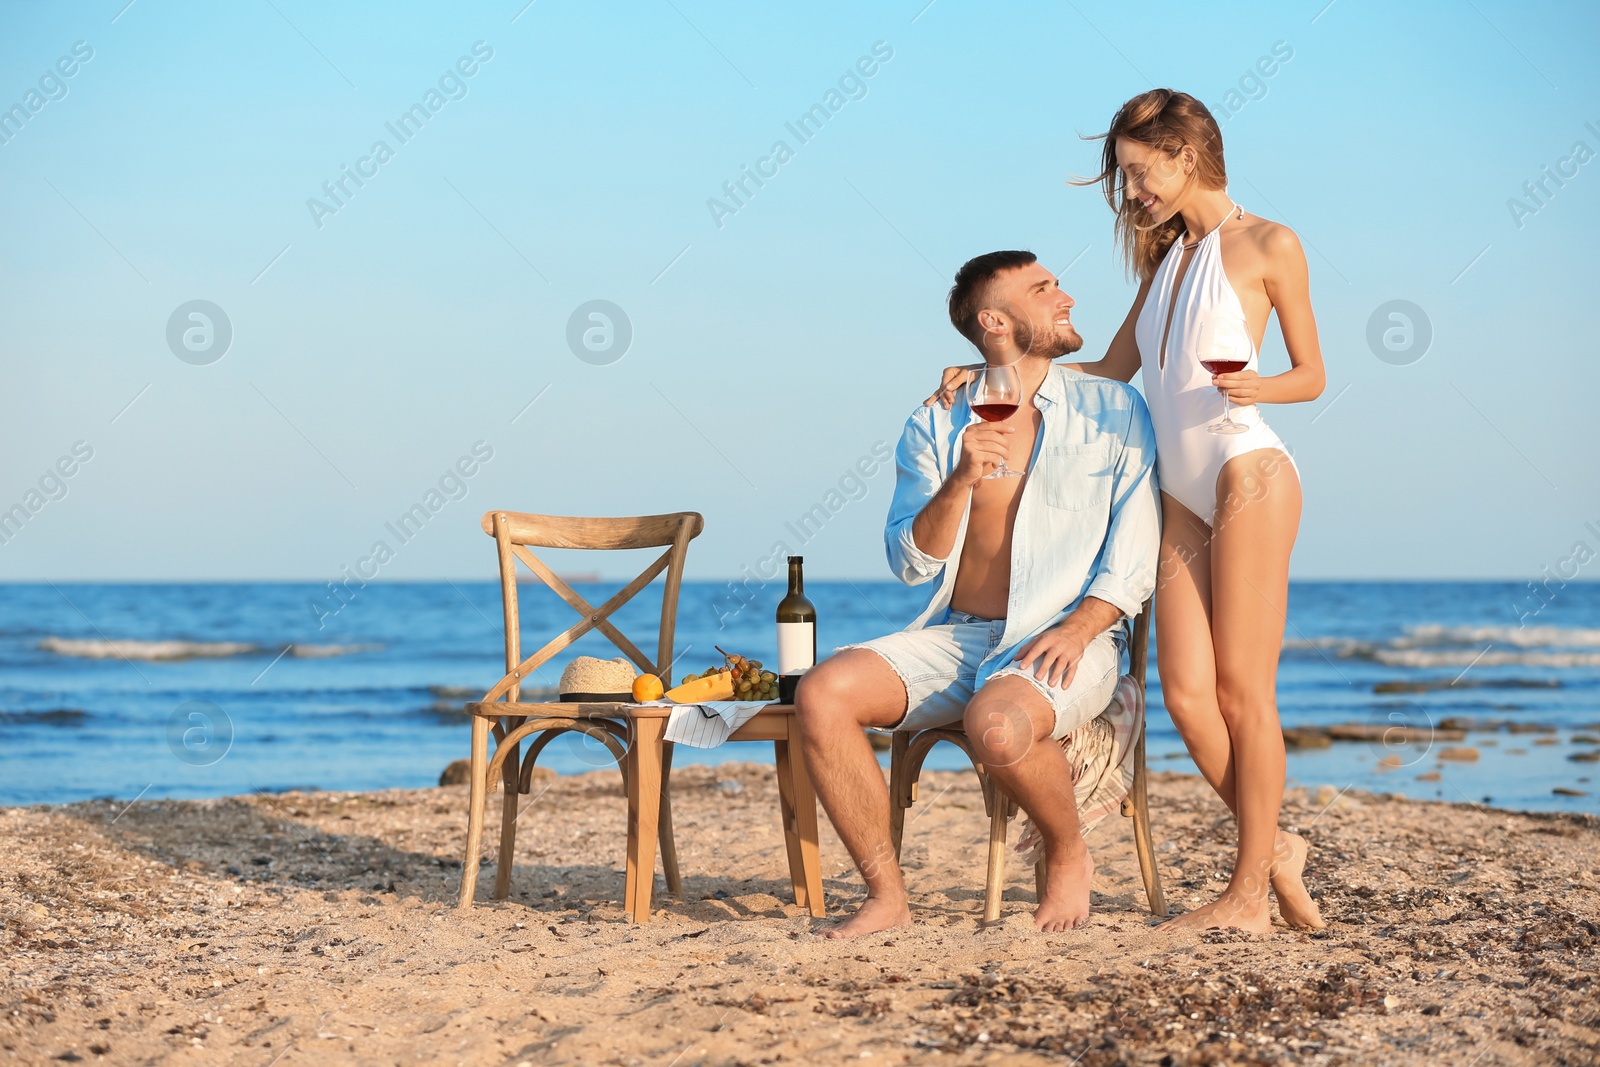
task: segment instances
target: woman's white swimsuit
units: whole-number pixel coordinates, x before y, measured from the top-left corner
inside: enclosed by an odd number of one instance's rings
[[[1201,239],[1181,283],[1174,285],[1182,257],[1184,240],[1175,241],[1157,271],[1134,330],[1141,358],[1144,393],[1156,436],[1159,488],[1211,525],[1215,520],[1217,478],[1226,460],[1257,449],[1278,448],[1294,463],[1283,441],[1265,422],[1255,405],[1233,407],[1232,419],[1248,427],[1246,432],[1227,435],[1212,434],[1204,427],[1222,415],[1223,397],[1200,362],[1201,323],[1245,319],[1243,308],[1223,269],[1219,230],[1241,211],[1236,204],[1220,224]],[[1253,341],[1246,369],[1257,370],[1259,356]]]

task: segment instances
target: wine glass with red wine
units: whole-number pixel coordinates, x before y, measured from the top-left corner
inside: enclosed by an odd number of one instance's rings
[[[969,404],[977,416],[988,423],[1002,421],[1014,414],[1020,403],[1022,390],[1020,376],[1014,365],[986,366],[969,385]],[[984,475],[984,479],[1019,476],[1023,473],[1009,469],[1003,459],[995,471]]]
[[[1201,323],[1199,361],[1202,367],[1212,375],[1234,373],[1245,369],[1251,358],[1252,344],[1244,321],[1229,318],[1210,323]],[[1206,426],[1209,433],[1225,435],[1245,432],[1250,427],[1232,420],[1230,396],[1224,391],[1224,415]]]

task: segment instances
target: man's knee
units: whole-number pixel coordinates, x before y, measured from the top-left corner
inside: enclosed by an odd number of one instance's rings
[[[1034,745],[1048,739],[1054,726],[1054,713],[1047,700],[1024,679],[1009,677],[990,682],[969,703],[962,722],[977,759],[989,766],[1010,766],[1025,757]]]
[[[794,701],[798,713],[809,718],[836,712],[844,705],[842,698],[847,691],[847,669],[841,670],[837,662],[837,657],[831,657],[815,665],[802,676],[797,684]]]
[[[850,724],[861,726],[884,725],[885,709],[877,705],[885,703],[884,694],[876,692],[884,687],[884,679],[879,676],[887,672],[893,678],[886,665],[875,653],[861,649],[850,649],[824,660],[805,673],[797,687],[795,699],[796,710],[803,728],[809,725],[823,727]]]

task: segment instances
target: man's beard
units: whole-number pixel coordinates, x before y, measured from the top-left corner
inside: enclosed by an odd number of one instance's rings
[[[1063,329],[1051,324],[1046,330],[1035,330],[1030,323],[1016,317],[1013,328],[1013,341],[1025,357],[1032,356],[1050,361],[1079,350],[1083,343],[1082,338],[1070,326]]]

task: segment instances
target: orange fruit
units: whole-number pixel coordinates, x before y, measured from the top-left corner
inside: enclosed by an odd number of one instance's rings
[[[632,687],[632,695],[634,700],[638,702],[654,701],[660,699],[664,691],[664,686],[660,679],[652,674],[642,674],[634,680]]]

